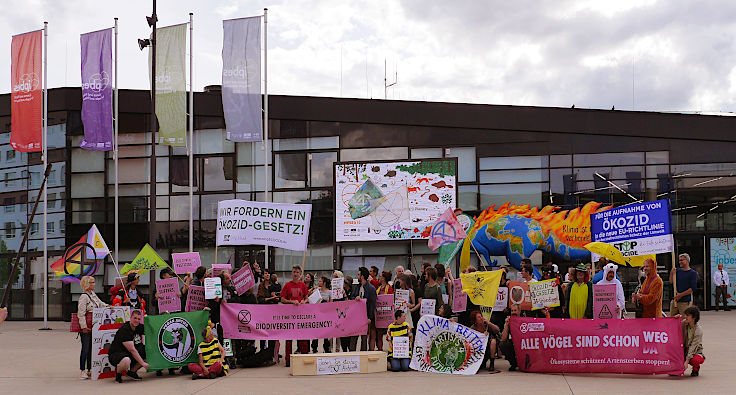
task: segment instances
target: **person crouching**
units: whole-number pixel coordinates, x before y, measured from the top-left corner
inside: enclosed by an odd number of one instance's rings
[[[203,329],[202,334],[204,341],[200,343],[198,349],[199,363],[189,363],[188,368],[192,373],[192,381],[201,378],[207,378],[212,379],[217,377],[226,375],[228,367],[224,362],[225,352],[218,340],[214,335],[209,325]]]

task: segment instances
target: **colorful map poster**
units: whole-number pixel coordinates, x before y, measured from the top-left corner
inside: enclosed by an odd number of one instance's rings
[[[428,239],[432,224],[448,208],[457,208],[457,161],[453,158],[391,162],[335,163],[336,194],[336,238],[337,242],[412,239]]]

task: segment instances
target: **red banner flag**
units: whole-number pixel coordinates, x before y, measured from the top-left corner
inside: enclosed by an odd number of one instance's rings
[[[43,113],[42,80],[42,29],[12,37],[11,53],[11,146],[18,151],[29,152],[42,150],[42,117]]]

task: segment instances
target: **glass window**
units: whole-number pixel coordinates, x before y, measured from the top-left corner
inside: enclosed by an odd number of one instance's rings
[[[287,192],[273,192],[273,202],[278,203],[291,203],[289,204],[298,203],[309,203],[310,199],[310,191],[291,191]]]
[[[411,158],[414,159],[442,158],[442,148],[419,148],[415,149],[411,149]]]
[[[458,182],[471,182],[476,181],[476,158],[475,147],[457,147],[453,148],[447,148],[446,157],[458,157]]]
[[[310,153],[310,186],[315,187],[324,187],[333,185],[334,164],[337,160],[337,152],[316,152],[314,153]]]
[[[9,149],[11,150],[6,151],[6,161],[8,161],[9,162],[14,160],[16,156],[16,151],[13,149]]]
[[[216,191],[225,190],[232,191],[233,187],[234,174],[233,157],[209,157],[207,158],[202,158],[203,164],[203,173],[204,191]]]
[[[550,158],[550,167],[571,167],[572,165],[572,155],[551,155]]]
[[[322,273],[316,273],[330,277],[333,266],[333,249],[331,245],[316,246],[310,245],[306,254],[306,267],[308,272],[325,271]],[[290,271],[293,265],[297,264],[302,265],[303,252],[288,250],[280,248],[275,248],[274,253],[275,267],[276,271],[283,272]],[[283,279],[279,279],[282,284],[289,280]]]
[[[15,236],[15,230],[14,223],[12,222],[5,222],[4,226],[5,232],[5,237],[8,238],[14,238]]]
[[[181,221],[189,219],[189,196],[184,195],[182,196],[171,196],[170,217],[170,221]],[[199,196],[193,196],[194,208],[193,212],[194,220],[199,220]]]
[[[214,195],[201,195],[201,217],[203,220],[212,219],[217,219],[218,202],[222,200],[227,200],[234,199],[234,194],[218,194]],[[187,218],[188,220],[188,213]]]
[[[355,244],[353,243],[343,243],[341,246],[343,256],[354,256],[373,255],[378,256],[407,254],[409,250],[408,242],[393,242],[389,243],[383,242],[372,242],[370,243]]]
[[[390,148],[374,148],[352,149],[343,149],[340,153],[340,161],[365,161],[388,160],[395,160],[408,159],[408,147],[392,147]]]
[[[55,208],[56,204],[56,194],[54,193],[48,193],[47,198],[47,207],[50,208]]]
[[[169,182],[169,158],[162,158],[156,157],[156,182]]]
[[[71,185],[71,198],[104,197],[104,173],[92,173],[86,174],[82,173],[72,174]]]
[[[6,186],[10,187],[11,186],[16,186],[17,184],[18,173],[16,172],[7,172],[5,175],[5,182]],[[40,186],[40,181],[39,184]]]
[[[102,155],[97,151],[88,150],[79,148],[73,148],[71,154],[72,154],[71,161],[71,169],[72,173],[83,172],[93,172],[104,171],[104,155]]]
[[[507,169],[511,170],[522,169],[534,169],[547,167],[547,156],[515,156],[513,157],[487,157],[479,159],[479,170],[503,170]]]
[[[211,129],[207,130],[196,130],[194,138],[195,154],[213,154],[230,153],[235,152],[235,143],[226,139],[224,129]],[[184,150],[183,154],[186,155],[186,147],[176,147],[180,150]],[[177,151],[175,148],[175,154],[179,154]]]
[[[293,138],[291,139],[277,139],[273,140],[273,145],[274,151],[304,150],[309,149],[309,138]]]
[[[500,183],[523,182],[538,182],[547,181],[547,169],[522,170],[511,170],[489,171],[480,171],[480,183]]]
[[[55,223],[51,221],[50,221],[48,222],[47,223],[47,233],[51,233],[55,232]]]
[[[118,143],[121,149],[124,145],[147,144],[151,143],[151,132],[145,132],[143,133],[124,133],[118,135]]]
[[[669,151],[657,151],[653,152],[646,152],[646,164],[665,164],[669,163]]]
[[[478,185],[459,185],[458,188],[458,207],[462,208],[465,211],[473,211],[478,210]]]
[[[339,148],[339,136],[331,136],[327,137],[311,137],[309,140],[309,149],[335,149]]]
[[[264,146],[262,141],[249,143],[237,143],[237,166],[248,165],[264,165]],[[269,150],[268,163],[272,163],[271,151],[272,141],[274,140],[269,140],[268,143]]]
[[[32,223],[30,231],[31,234],[34,235],[38,233],[39,229],[39,224],[37,223]]]
[[[264,169],[261,165],[257,167],[239,167],[238,170],[237,191],[240,192],[262,191],[265,189],[264,174]],[[271,172],[271,166],[267,171]]]
[[[156,207],[159,208],[169,208],[169,197],[167,196],[157,196],[156,199]]]
[[[126,158],[143,157],[150,156],[151,152],[150,145],[141,145],[125,146],[121,145],[118,150],[119,154],[119,158]]]
[[[497,207],[507,202],[511,202],[520,205],[528,204],[533,207],[537,207],[541,206],[542,200],[542,193],[547,190],[547,183],[539,183],[537,184],[510,184],[480,185],[480,193],[481,207],[488,207],[494,204]]]
[[[574,155],[574,166],[606,166],[629,165],[638,165],[644,163],[644,152],[624,152],[622,153],[583,154]]]
[[[307,155],[303,152],[298,153],[292,153],[276,154],[276,167],[275,188],[303,188],[306,186],[307,174]]]
[[[118,183],[148,183],[150,180],[150,158],[136,158],[134,159],[118,159]],[[108,160],[108,167],[107,178],[108,184],[114,184],[115,180],[114,167],[114,160]],[[77,175],[73,175],[74,178]]]
[[[141,184],[132,184],[128,185],[119,185],[118,189],[119,191],[119,196],[148,196],[150,191],[149,189],[149,185]],[[114,196],[114,185],[108,185],[108,196]]]

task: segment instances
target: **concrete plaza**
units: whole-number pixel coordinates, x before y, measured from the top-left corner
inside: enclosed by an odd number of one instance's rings
[[[79,343],[75,334],[68,332],[69,323],[50,322],[51,331],[39,331],[42,322],[7,322],[0,326],[0,394],[112,394],[121,393],[196,394],[268,394],[279,393],[304,394],[380,394],[385,393],[416,394],[455,393],[465,394],[510,393],[578,394],[609,393],[620,394],[653,393],[736,394],[736,376],[733,372],[736,352],[736,341],[732,336],[736,321],[736,312],[703,312],[701,320],[704,331],[704,351],[707,358],[699,377],[689,377],[689,368],[684,377],[592,374],[538,374],[507,371],[508,363],[504,360],[496,360],[496,367],[502,371],[496,374],[480,373],[474,376],[455,376],[414,372],[298,377],[292,377],[283,365],[257,369],[234,369],[229,376],[212,380],[191,380],[191,376],[169,376],[157,377],[152,373],[145,374],[142,382],[127,381],[117,385],[113,380],[95,381],[78,379]]]

